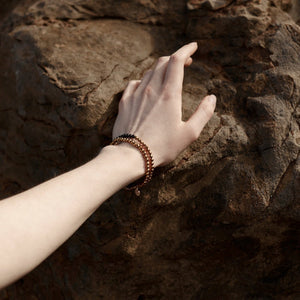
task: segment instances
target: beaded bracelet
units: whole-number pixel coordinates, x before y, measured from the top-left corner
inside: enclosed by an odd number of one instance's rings
[[[154,169],[154,161],[150,150],[146,144],[139,138],[132,134],[122,134],[114,139],[111,144],[112,145],[117,145],[124,142],[130,144],[140,151],[143,157],[145,166],[145,178],[143,182],[142,183],[132,184],[131,184],[124,188],[127,190],[135,190],[135,194],[140,197],[140,192],[139,188],[140,188],[150,181],[152,177]]]

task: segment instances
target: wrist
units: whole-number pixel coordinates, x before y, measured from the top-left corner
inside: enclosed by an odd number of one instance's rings
[[[141,195],[140,194],[140,190],[138,190],[151,180],[153,174],[154,168],[154,164],[153,157],[151,151],[145,143],[139,138],[132,134],[123,134],[113,139],[111,145],[129,144],[138,150],[142,156],[144,161],[145,173],[143,180],[143,181],[136,182],[133,184],[126,187],[126,190],[134,190],[137,196]]]
[[[112,167],[117,169],[121,168],[120,173],[126,174],[124,179],[126,180],[125,186],[132,182],[144,176],[145,172],[144,162],[142,154],[135,147],[127,143],[123,143],[118,145],[109,145],[104,147],[99,154],[96,159],[108,159],[113,163]]]

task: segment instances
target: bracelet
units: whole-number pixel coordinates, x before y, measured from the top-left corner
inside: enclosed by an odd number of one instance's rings
[[[145,170],[145,177],[143,181],[143,182],[135,184],[131,184],[124,188],[127,190],[135,190],[135,194],[140,197],[140,192],[139,188],[140,188],[150,181],[152,177],[154,169],[154,162],[151,151],[150,150],[146,144],[139,138],[132,134],[122,134],[114,139],[111,143],[111,145],[117,145],[124,142],[130,144],[140,151],[142,155],[144,160]]]

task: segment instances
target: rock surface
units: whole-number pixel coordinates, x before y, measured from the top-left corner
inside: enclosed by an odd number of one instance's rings
[[[141,77],[160,55],[167,55],[184,43],[194,40],[200,45],[193,64],[185,73],[183,116],[187,119],[204,95],[214,92],[218,98],[216,113],[199,138],[172,164],[156,171],[153,181],[144,188],[140,198],[121,191],[108,200],[66,243],[35,270],[0,293],[0,299],[255,299],[296,299],[299,282],[299,260],[300,148],[300,35],[298,2],[290,0],[185,1],[181,0],[148,1],[144,0],[110,1],[80,0],[12,1],[1,10],[0,63],[0,185],[2,198],[21,191],[73,168],[94,157],[102,146],[109,142],[120,96],[129,80]],[[215,9],[204,2],[217,5],[224,4]]]

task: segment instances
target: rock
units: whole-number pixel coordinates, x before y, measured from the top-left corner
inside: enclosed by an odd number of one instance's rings
[[[152,64],[153,60],[149,56],[152,50],[151,34],[131,23],[114,20],[104,20],[70,25],[63,23],[56,23],[49,26],[20,26],[9,35],[1,38],[4,44],[12,48],[9,65],[14,69],[10,71],[14,85],[7,100],[2,102],[3,114],[10,115],[3,120],[7,138],[4,146],[6,151],[17,160],[23,163],[24,173],[32,169],[26,165],[34,162],[26,162],[18,157],[32,154],[34,160],[41,156],[36,163],[35,178],[45,179],[42,169],[48,169],[47,177],[55,176],[68,168],[68,160],[73,154],[76,161],[84,153],[99,151],[99,138],[96,133],[98,126],[101,131],[102,124],[110,118],[109,112],[117,107],[116,95],[123,90],[129,78],[137,76]],[[19,126],[10,126],[12,121]],[[12,99],[16,99],[17,103],[11,103]],[[21,172],[22,166],[17,166]]]
[[[233,0],[191,0],[187,2],[187,7],[189,10],[193,10],[206,7],[212,10],[217,10],[223,8],[227,6],[233,2]]]
[[[28,6],[24,10],[24,5],[21,5],[14,10],[13,18],[12,22],[28,23],[35,23],[39,21],[56,19],[63,20],[93,20],[99,18],[110,18],[123,20],[127,20],[144,24],[162,24],[174,27],[182,27],[185,19],[185,13],[186,5],[184,1],[178,0],[151,1],[147,0],[136,0],[118,1],[114,2],[103,0],[73,0],[72,3],[60,0],[49,0],[37,1],[31,0],[32,5]]]
[[[218,100],[216,112],[198,139],[171,164],[155,171],[153,181],[143,188],[140,199],[122,190],[105,202],[69,240],[34,271],[0,293],[0,299],[85,299],[271,299],[276,298],[293,299],[297,297],[299,258],[297,251],[299,230],[300,134],[300,30],[297,24],[297,3],[290,1],[165,1],[106,1],[80,0],[72,1],[54,0],[50,1],[22,1],[7,10],[1,25],[0,53],[5,59],[0,60],[0,185],[2,198],[26,189],[83,163],[96,155],[101,147],[110,142],[112,128],[121,94],[129,80],[141,77],[159,55],[167,55],[184,43],[194,40],[200,44],[192,66],[186,70],[183,98],[183,119],[188,118],[205,94],[216,93]]]
[[[297,24],[300,25],[300,5],[299,1],[295,0],[292,0],[292,5],[291,5],[288,7],[289,11],[290,14]]]

